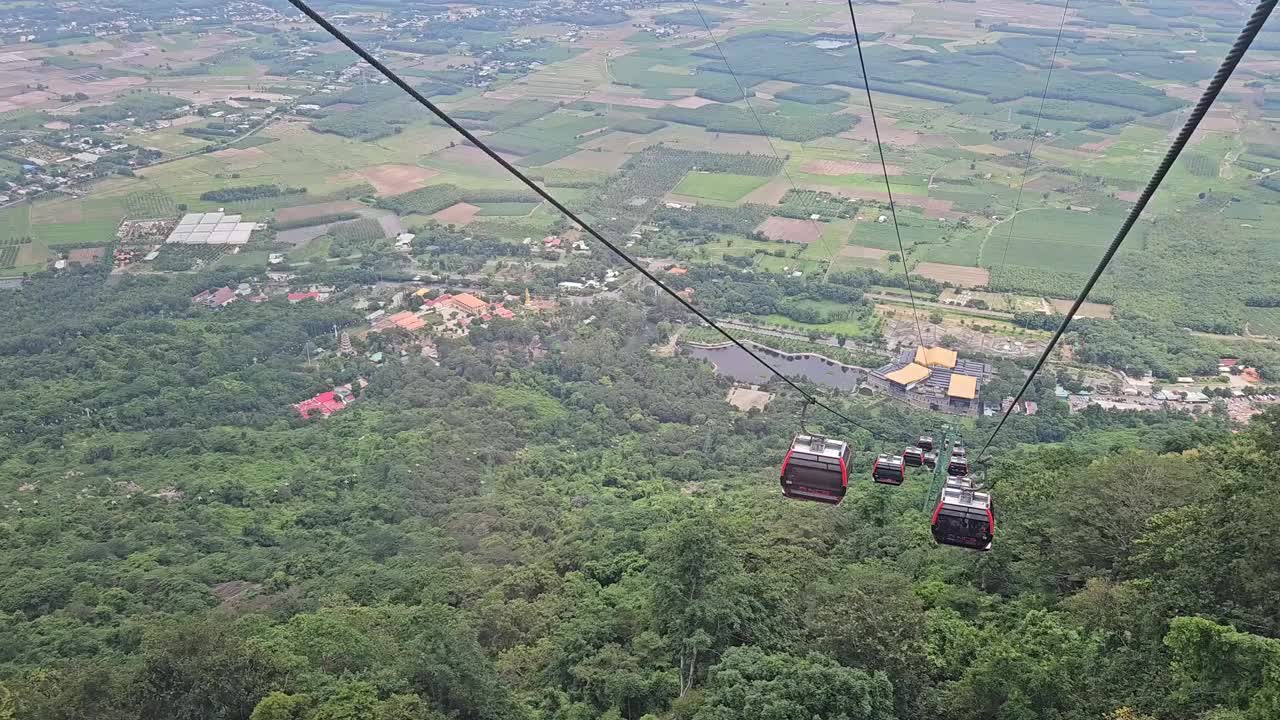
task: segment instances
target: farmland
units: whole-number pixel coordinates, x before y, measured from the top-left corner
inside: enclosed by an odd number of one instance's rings
[[[861,78],[843,20],[817,4],[721,6],[706,14],[720,45],[710,43],[700,17],[681,5],[593,16],[577,40],[565,43],[554,21],[522,30],[525,46],[506,45],[506,32],[476,27],[432,38],[388,38],[389,62],[473,132],[612,237],[657,233],[661,251],[699,263],[747,262],[758,271],[805,274],[909,268],[923,277],[961,287],[1059,299],[1072,297],[1099,257],[1221,53],[1233,23],[1224,12],[1196,16],[1204,43],[1169,32],[1170,15],[1136,14],[1122,8],[1072,7],[1041,114],[1039,101],[1055,35],[1032,10],[1003,5],[975,21],[968,9],[909,0],[900,11],[867,7],[866,61],[898,224],[893,223]],[[142,169],[132,178],[115,177],[84,196],[45,199],[7,211],[0,232],[34,241],[12,260],[108,239],[120,220],[224,208],[252,220],[275,220],[284,233],[313,211],[328,229],[290,254],[324,254],[336,238],[339,246],[375,242],[355,213],[369,205],[393,210],[407,229],[436,221],[519,238],[561,228],[554,211],[512,183],[505,171],[386,84],[362,84],[349,74],[325,90],[292,76],[316,73],[333,79],[347,67],[340,56],[294,57],[259,39],[205,51],[198,36],[186,34],[168,50],[196,57],[156,82],[136,82],[73,112],[102,121],[177,112],[181,100],[207,110],[142,133],[138,142],[174,156],[202,147],[185,129],[225,126],[206,111],[236,94],[235,81],[266,79],[276,103],[301,102],[318,109],[282,116],[235,146]],[[1225,94],[1119,252],[1115,274],[1140,278],[1147,292],[1133,294],[1108,278],[1095,291],[1118,314],[1138,312],[1183,319],[1194,312],[1190,300],[1165,301],[1169,283],[1202,284],[1186,276],[1183,247],[1151,240],[1152,229],[1167,221],[1192,234],[1214,233],[1241,254],[1280,259],[1262,229],[1280,218],[1280,182],[1262,177],[1280,157],[1257,98],[1243,85]],[[1222,323],[1237,332],[1266,313],[1242,310],[1243,290],[1218,291]],[[476,62],[460,42],[517,63],[476,85]],[[107,49],[49,65],[51,71],[73,73],[108,64]],[[271,185],[297,191],[252,198],[225,195],[230,188]],[[176,92],[198,74],[218,99]],[[15,114],[12,127],[34,127]],[[1262,62],[1276,49],[1263,42]]]

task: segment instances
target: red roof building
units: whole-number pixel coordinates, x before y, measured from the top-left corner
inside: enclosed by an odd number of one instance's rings
[[[317,412],[326,417],[344,408],[346,403],[338,397],[336,391],[328,391],[298,403],[293,406],[305,420],[311,419],[311,414]]]
[[[515,316],[513,312],[500,304],[495,304],[493,307],[493,314],[504,319],[513,319]]]
[[[192,302],[198,304],[202,304],[208,307],[215,308],[222,308],[234,301],[237,297],[235,291],[229,287],[223,287],[215,290],[207,290],[193,297]]]
[[[484,313],[489,305],[486,302],[475,296],[469,293],[461,293],[451,298],[450,302],[457,310],[474,315],[478,315]]]
[[[689,272],[686,268],[676,267],[672,267],[667,270],[668,274],[676,275],[680,276],[685,275]]]
[[[312,291],[314,292],[300,292],[288,293],[287,298],[290,303],[297,303],[305,300],[312,299],[316,300],[318,303],[321,299],[321,293]]]

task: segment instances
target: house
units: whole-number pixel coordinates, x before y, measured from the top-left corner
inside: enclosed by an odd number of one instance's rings
[[[493,307],[493,314],[500,318],[509,320],[514,318],[515,314],[510,310],[504,307],[503,305],[495,303]]]
[[[309,299],[318,302],[322,302],[322,295],[318,292],[293,292],[287,294],[287,300],[291,303],[298,303]]]
[[[1024,406],[1026,415],[1031,416],[1035,416],[1038,412],[1038,404],[1033,401],[1025,401]]]
[[[680,267],[676,267],[672,267],[667,269],[667,273],[673,275],[680,276],[687,275],[688,269]]]
[[[487,310],[488,304],[484,301],[469,293],[459,293],[451,298],[449,302],[454,307],[460,311],[472,315],[481,315]]]
[[[207,290],[193,297],[191,301],[196,304],[200,304],[212,308],[222,308],[234,301],[237,297],[235,291],[229,287],[224,287],[214,290]]]
[[[426,323],[421,317],[411,311],[402,311],[389,316],[379,323],[379,327],[397,327],[410,332],[414,332],[425,327]]]

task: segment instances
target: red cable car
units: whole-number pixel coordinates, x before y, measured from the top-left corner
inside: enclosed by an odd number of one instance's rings
[[[880,454],[873,465],[873,480],[879,483],[894,485],[901,485],[906,479],[905,463],[902,456]]]
[[[927,467],[931,469],[935,468],[937,463],[937,454],[933,452],[926,452],[923,458],[923,464]]]
[[[967,454],[967,450],[961,443],[957,442],[953,445],[952,454],[954,456],[965,457]]]
[[[906,465],[913,467],[921,467],[924,463],[925,451],[918,447],[908,447],[904,449],[902,457]]]
[[[925,451],[932,451],[934,448],[934,442],[932,436],[920,436],[916,444],[917,447]]]
[[[931,531],[936,543],[983,551],[991,550],[994,534],[994,508],[990,494],[976,491],[971,487],[954,486],[950,477],[931,519]],[[969,481],[959,478],[953,479],[965,483]]]
[[[953,455],[950,459],[946,468],[948,475],[962,477],[968,475],[969,469],[968,461],[962,457]]]
[[[814,435],[796,434],[782,465],[780,480],[785,497],[834,504],[840,503],[846,493],[848,481],[848,468],[851,450],[846,442]]]

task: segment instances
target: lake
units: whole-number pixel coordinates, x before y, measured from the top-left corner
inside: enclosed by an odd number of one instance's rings
[[[802,377],[811,382],[853,392],[866,377],[866,370],[852,366],[847,366],[814,354],[787,354],[747,341],[750,347],[781,372],[793,377]],[[681,348],[685,354],[710,361],[718,374],[727,376],[744,383],[761,384],[776,378],[737,346],[731,345],[708,347],[684,344]]]

